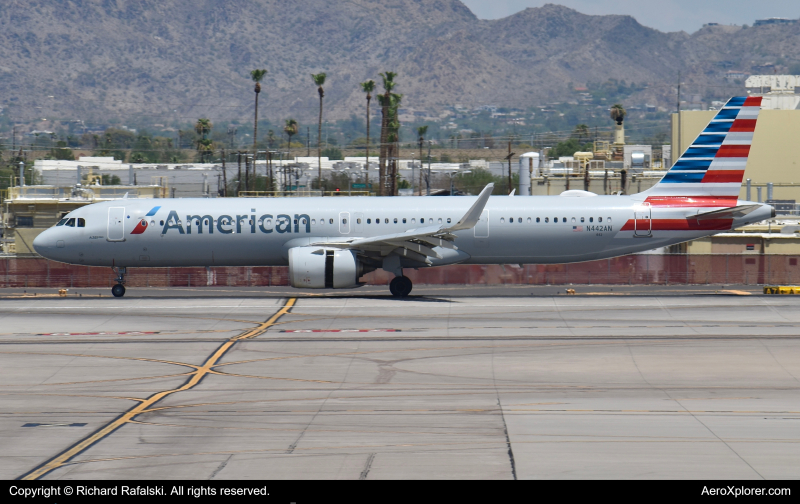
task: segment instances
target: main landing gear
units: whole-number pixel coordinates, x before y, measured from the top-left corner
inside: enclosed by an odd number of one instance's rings
[[[393,296],[401,298],[407,297],[410,293],[412,289],[413,285],[411,281],[408,277],[404,276],[397,276],[391,280],[390,285],[390,291]]]
[[[124,284],[125,280],[126,268],[115,268],[117,275],[116,280],[117,284],[113,286],[111,290],[114,297],[123,297],[126,291]]]

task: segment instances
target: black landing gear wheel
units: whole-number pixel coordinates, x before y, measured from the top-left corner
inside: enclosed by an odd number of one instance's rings
[[[401,298],[407,297],[410,293],[412,289],[413,285],[411,281],[408,277],[404,276],[394,277],[390,283],[390,291],[393,296]]]
[[[125,293],[126,290],[123,284],[116,284],[111,289],[113,296],[118,297],[123,297]]]

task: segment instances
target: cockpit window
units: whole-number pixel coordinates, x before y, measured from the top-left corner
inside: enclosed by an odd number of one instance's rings
[[[66,223],[65,225],[69,227],[75,227],[75,218],[70,218]]]
[[[85,227],[85,219],[83,218],[78,218],[77,221],[77,227]]]
[[[63,226],[68,220],[68,218],[62,218],[57,224],[57,226]]]

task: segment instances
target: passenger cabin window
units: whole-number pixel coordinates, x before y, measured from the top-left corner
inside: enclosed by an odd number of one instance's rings
[[[451,218],[447,218],[447,222],[448,224],[451,223]]]
[[[576,223],[576,218],[574,217],[572,217],[571,220],[572,223]]]
[[[540,219],[538,216],[536,219],[537,224],[538,223],[540,223]]]
[[[411,221],[412,224],[415,224],[416,223],[416,219],[414,218],[412,218]]]
[[[389,219],[387,218],[385,218],[384,223],[387,224],[389,223]]]
[[[347,219],[342,219],[342,224],[347,224]]]
[[[505,218],[501,217],[500,221],[501,223],[505,223]]]
[[[398,219],[396,217],[395,219],[394,217],[393,221],[396,225],[398,223]]]
[[[402,222],[403,223],[405,224],[407,222],[405,217],[404,219],[403,217]]]
[[[420,220],[420,223],[424,223],[425,221],[424,217],[423,219],[422,217]]]
[[[598,220],[598,222],[602,222],[602,217],[599,217]]]
[[[607,217],[607,222],[610,223],[612,222],[611,217]]]
[[[371,224],[371,218],[368,218],[367,220],[367,224]]]
[[[585,217],[581,217],[580,222],[583,223],[585,222]]]
[[[361,218],[358,218],[357,221],[358,225],[359,224],[363,223],[361,222]]]
[[[333,218],[329,219],[329,224],[333,224],[333,219],[331,219]]]
[[[527,223],[531,224],[529,223],[531,223],[531,219],[529,216],[527,219]]]
[[[544,222],[547,223],[549,223],[549,218],[547,217],[546,216]]]
[[[590,217],[589,220],[590,223],[593,222],[593,217]]]
[[[77,227],[85,227],[85,219],[83,218],[78,218],[77,221]]]

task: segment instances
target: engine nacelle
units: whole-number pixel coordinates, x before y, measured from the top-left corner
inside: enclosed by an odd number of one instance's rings
[[[311,247],[296,247],[289,249],[289,277],[291,286],[297,288],[351,288],[359,285],[358,280],[362,273],[363,268],[355,253],[350,250],[331,249],[309,246]]]

